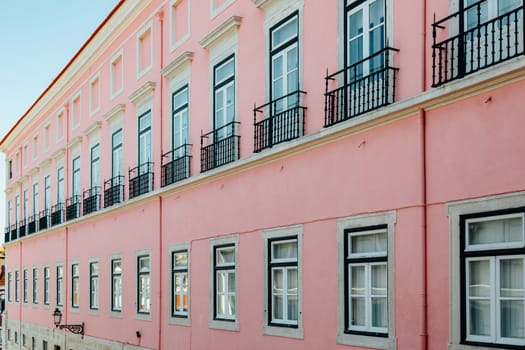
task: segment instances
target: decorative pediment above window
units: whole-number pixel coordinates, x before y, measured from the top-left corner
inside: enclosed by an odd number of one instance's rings
[[[28,175],[33,177],[34,176],[38,174],[40,169],[40,167],[36,166],[38,167],[35,167],[28,172]]]
[[[151,81],[147,81],[130,95],[129,96],[130,101],[135,104],[137,105],[138,104],[147,98],[152,96],[155,89],[156,83]]]
[[[48,158],[48,159],[43,160],[38,166],[39,168],[44,169],[50,166],[51,164],[51,159]]]
[[[110,122],[115,118],[120,115],[124,113],[126,105],[124,104],[117,104],[112,108],[104,115],[104,119],[109,122]]]
[[[173,79],[178,72],[184,67],[192,61],[194,54],[192,51],[185,51],[177,57],[170,63],[161,70],[162,75],[169,80]]]
[[[102,123],[103,122],[97,121],[96,121],[93,123],[84,130],[84,134],[89,137],[94,133],[100,130]]]
[[[65,153],[65,148],[61,148],[52,154],[52,158],[56,160],[57,160],[64,157]]]
[[[69,147],[67,148],[73,148],[80,144],[82,141],[82,136],[77,136],[68,142],[67,146]]]
[[[234,15],[227,19],[222,23],[215,28],[199,41],[199,43],[203,48],[207,49],[221,41],[225,40],[235,33],[240,25],[243,17]]]

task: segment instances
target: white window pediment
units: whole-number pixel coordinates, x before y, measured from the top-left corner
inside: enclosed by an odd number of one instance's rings
[[[227,19],[215,28],[199,41],[199,43],[202,47],[211,51],[218,47],[230,47],[229,43],[233,42],[237,43],[237,30],[241,23],[242,17],[234,15]]]

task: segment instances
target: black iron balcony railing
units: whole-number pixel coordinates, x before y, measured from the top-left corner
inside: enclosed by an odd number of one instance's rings
[[[190,176],[190,158],[191,160],[190,150],[191,144],[184,144],[162,155],[161,176],[161,186],[163,187],[187,178]]]
[[[148,192],[152,191],[154,187],[154,183],[153,162],[148,162],[140,164],[136,167],[129,170],[129,199],[139,196]]]
[[[50,216],[51,226],[59,225],[59,224],[63,223],[64,219],[64,204],[62,203],[57,203],[51,207],[51,212]]]
[[[254,152],[259,152],[264,149],[272,147],[274,145],[301,137],[304,133],[304,119],[306,107],[303,106],[302,97],[306,92],[299,90],[271,101],[258,107],[254,107]],[[263,120],[258,120],[258,114],[263,116]]]
[[[49,228],[50,226],[50,213],[48,209],[43,209],[39,214],[39,220],[38,224],[39,230],[44,230]]]
[[[327,127],[392,103],[395,102],[396,84],[397,73],[399,69],[391,65],[393,52],[397,52],[400,50],[386,46],[385,48],[359,61],[325,77],[325,117],[324,126]]]
[[[9,227],[5,227],[4,236],[4,242],[6,243],[10,241],[10,227],[8,226]]]
[[[83,199],[82,203],[83,211],[83,215],[87,215],[94,212],[98,211],[100,208],[100,188],[99,186],[95,186],[83,192]]]
[[[36,215],[32,215],[34,216],[30,216],[27,220],[27,235],[32,234],[38,231],[38,216]]]
[[[520,55],[524,55],[524,38],[525,32],[524,7],[523,3],[509,11],[492,18],[488,16],[488,0],[482,0],[467,6],[463,7],[463,1],[459,1],[460,10],[436,22],[435,16],[432,26],[433,40],[432,50],[433,68],[433,87],[458,79],[482,69],[492,66]]]
[[[76,219],[80,217],[81,210],[80,212],[81,206],[80,195],[74,195],[71,197],[66,199],[66,221],[68,221]]]
[[[23,219],[19,221],[18,228],[18,238],[26,236],[26,219]]]
[[[124,176],[116,176],[104,182],[104,208],[106,208],[116,204],[124,202]]]
[[[204,172],[239,159],[239,141],[240,137],[236,131],[239,122],[231,122],[205,134],[201,134],[201,172]]]
[[[11,240],[15,240],[18,239],[18,228],[17,224],[12,224],[10,230],[10,232]]]

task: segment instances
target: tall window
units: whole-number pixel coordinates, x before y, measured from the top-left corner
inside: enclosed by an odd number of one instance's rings
[[[33,304],[37,304],[38,302],[38,270],[37,268],[33,268],[32,271],[32,300]]]
[[[15,302],[19,302],[19,289],[20,285],[19,270],[15,271]]]
[[[35,219],[38,213],[39,209],[39,193],[38,184],[39,183],[35,182],[32,187],[33,193],[33,201],[32,205],[33,209],[33,216],[35,216]]]
[[[138,299],[137,308],[137,312],[140,313],[146,313],[146,314],[150,312],[150,293],[151,289],[150,280],[150,256],[138,256],[138,272],[137,279],[138,283],[137,288],[137,301]]]
[[[345,325],[346,332],[365,332],[375,334],[387,334],[388,328],[387,249],[387,226],[349,229],[345,231],[345,274],[347,278],[345,288],[347,297],[345,307],[346,312]]]
[[[297,236],[290,236],[288,237],[281,237],[269,240],[268,249],[268,255],[269,259],[268,264],[269,273],[268,277],[269,295],[269,317],[268,321],[270,325],[294,327],[298,327],[299,305],[298,254],[298,243]]]
[[[99,305],[98,303],[99,299],[99,266],[98,262],[93,262],[91,263],[90,264],[90,309],[94,309],[94,310],[98,309]]]
[[[467,30],[474,28],[492,19],[505,14],[517,8],[522,5],[522,0],[489,0],[482,2],[479,6],[474,6],[466,11],[465,25]],[[479,2],[481,0],[464,0],[464,8]]]
[[[484,343],[500,347],[525,345],[525,248],[525,236],[524,223],[525,213],[521,210],[513,210],[460,216],[461,246],[461,279],[464,283],[462,287],[462,310],[465,320],[463,327],[464,340],[468,343]]]
[[[79,265],[77,264],[72,264],[71,267],[71,305],[74,309],[79,307]]]
[[[296,106],[298,102],[298,98],[295,94],[287,98],[279,99],[282,97],[299,90],[299,84],[298,69],[299,65],[298,44],[298,39],[299,21],[298,14],[295,14],[279,23],[270,30],[271,52],[270,51],[271,59],[271,97],[272,101],[278,100],[272,106],[273,112],[277,113],[283,110]]]
[[[237,284],[236,261],[236,253],[234,244],[228,244],[226,245],[218,245],[213,248],[214,256],[213,255],[214,277],[214,319],[219,320],[235,321],[237,312],[236,308],[237,304],[236,297]]]
[[[50,209],[51,207],[51,179],[50,175],[49,175],[44,178],[44,187],[45,185],[44,192],[44,205],[46,210]]]
[[[72,192],[73,196],[77,196],[80,195],[80,158],[79,156],[75,158],[74,158],[72,162]]]
[[[20,219],[20,197],[21,196],[17,195],[15,197],[15,224],[17,224],[18,226]]]
[[[111,262],[111,275],[112,279],[111,290],[112,299],[111,304],[111,311],[121,311],[122,309],[122,259],[113,259]]]
[[[12,202],[10,199],[7,204],[7,227],[9,227],[11,226],[12,218],[12,210],[13,210],[12,206]]]
[[[63,266],[57,266],[56,269],[56,302],[57,306],[63,306]]]
[[[7,275],[7,298],[8,302],[11,302],[12,300],[12,276],[11,272],[8,272]]]
[[[50,271],[49,267],[44,267],[44,289],[43,302],[45,305],[49,305],[50,301]]]
[[[29,193],[28,189],[24,189],[23,194],[23,215],[24,219],[27,219],[28,215],[29,201]]]
[[[112,138],[112,177],[120,176],[123,175],[123,154],[122,135],[123,133],[121,128],[113,133]]]
[[[188,253],[187,249],[182,251],[177,251],[172,253],[172,284],[173,282],[172,291],[173,292],[172,299],[172,316],[177,317],[188,317],[188,290],[189,286],[188,271]]]
[[[100,148],[98,143],[91,148],[91,186],[89,187],[93,188],[99,186],[100,182]]]
[[[28,302],[28,271],[29,270],[25,269],[23,271],[23,302],[26,303]]]
[[[64,201],[64,167],[60,167],[57,171],[57,203],[63,203]]]
[[[218,130],[216,136],[219,140],[232,135],[233,128],[222,128],[226,125],[234,121],[235,119],[235,61],[234,56],[231,56],[214,67],[214,130]]]
[[[173,93],[172,98],[172,150],[178,149],[179,151],[173,157],[179,157],[184,156],[184,149],[180,148],[181,146],[188,143],[189,138],[188,121],[188,87],[187,85]]]
[[[151,160],[151,110],[150,110],[140,116],[139,117],[139,140],[138,159],[139,165],[152,161]],[[145,170],[148,168],[144,168]]]

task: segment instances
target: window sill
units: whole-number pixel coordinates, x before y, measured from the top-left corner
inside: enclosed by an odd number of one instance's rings
[[[520,348],[520,346],[512,345],[502,345],[498,344],[483,346],[477,345],[455,344],[449,344],[448,346],[448,350],[483,350],[504,349],[509,348],[511,349],[516,348]]]
[[[123,318],[122,313],[121,311],[112,310],[111,312],[110,310],[110,316],[112,317],[119,318]]]
[[[358,346],[362,347],[378,349],[392,350],[396,349],[396,341],[395,336],[391,338],[360,335],[341,333],[337,333],[337,342],[338,344]]]
[[[169,324],[175,325],[190,326],[191,324],[189,316],[187,317],[180,317],[170,316],[169,319]]]
[[[302,328],[293,328],[283,327],[264,325],[263,328],[263,334],[268,335],[286,337],[301,339],[305,338],[304,337],[304,332]]]
[[[138,320],[151,321],[151,313],[135,313],[135,319]]]
[[[208,325],[209,328],[216,329],[232,331],[239,331],[239,324],[237,320],[233,321],[219,320],[209,320]]]

